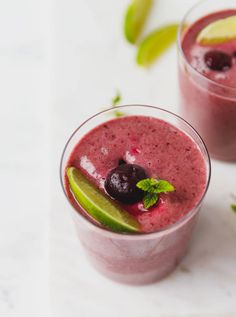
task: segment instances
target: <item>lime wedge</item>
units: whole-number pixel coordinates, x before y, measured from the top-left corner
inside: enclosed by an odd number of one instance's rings
[[[142,30],[147,18],[153,3],[153,0],[133,0],[129,6],[128,7],[125,15],[124,26],[124,33],[126,38],[130,43],[135,44]]]
[[[173,42],[175,42],[177,34],[178,26],[177,24],[170,24],[172,25],[167,25],[154,31],[143,40],[138,48],[137,57],[136,59],[138,64],[141,66],[149,66],[170,47]]]
[[[236,15],[235,15],[222,19],[220,19],[207,25],[199,34],[197,38],[197,42],[204,45],[218,44],[226,42],[231,40],[236,39]]]
[[[93,217],[97,220],[102,224],[117,232],[139,232],[140,228],[139,224],[134,217],[120,207],[108,197],[102,194],[99,189],[92,185],[82,173],[77,169],[73,167],[69,167],[67,170],[67,174],[71,190],[79,204]]]

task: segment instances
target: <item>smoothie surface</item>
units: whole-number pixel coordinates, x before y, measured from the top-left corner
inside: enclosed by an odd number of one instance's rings
[[[182,39],[182,48],[185,55],[190,64],[200,73],[206,77],[220,84],[224,85],[228,87],[236,88],[236,40],[232,40],[220,44],[202,45],[197,43],[196,39],[201,30],[211,23],[220,19],[226,18],[233,15],[236,15],[236,9],[234,10],[227,10],[216,12],[212,14],[206,16],[197,21],[192,25],[188,28]],[[232,64],[231,68],[225,71],[217,71],[209,69],[204,61],[204,57],[207,52],[214,51],[212,50],[217,50],[223,52],[232,56]]]
[[[158,203],[146,211],[141,202],[130,205],[122,205],[122,207],[136,217],[140,224],[142,232],[153,232],[172,224],[176,222],[194,208],[202,197],[206,186],[206,167],[203,156],[195,142],[183,132],[166,122],[155,118],[142,116],[129,116],[111,120],[98,126],[85,135],[74,148],[68,161],[67,166],[73,166],[80,170],[99,188],[104,192],[104,183],[107,175],[110,170],[118,166],[119,160],[123,160],[127,163],[133,163],[141,166],[146,170],[148,177],[150,177],[167,180],[174,185],[176,191],[168,194],[161,194]],[[67,181],[67,193],[73,205],[76,207],[76,203],[71,193]]]

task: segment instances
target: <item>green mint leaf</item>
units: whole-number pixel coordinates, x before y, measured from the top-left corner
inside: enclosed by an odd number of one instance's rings
[[[119,91],[118,91],[116,95],[114,96],[112,100],[112,104],[113,106],[117,106],[120,102],[122,98],[121,99],[121,95]]]
[[[112,106],[115,107],[120,103],[122,98],[121,99],[121,94],[119,92],[119,90],[112,100]],[[114,116],[118,118],[123,116],[126,115],[122,112],[118,110],[115,110],[114,112]]]
[[[234,212],[236,213],[236,205],[234,203],[233,205],[232,203],[231,208],[233,211]]]
[[[119,118],[120,117],[124,116],[125,114],[123,112],[116,110],[114,112],[115,117]]]
[[[154,205],[158,200],[158,194],[154,193],[147,192],[143,199],[143,203],[146,210],[147,209]]]
[[[145,194],[143,201],[144,207],[147,209],[155,204],[158,200],[159,195],[160,193],[164,193],[171,192],[175,190],[174,186],[172,184],[165,180],[157,180],[153,178],[148,178],[140,181],[135,185],[146,193]]]
[[[140,181],[136,184],[136,186],[146,192],[153,193],[158,193],[156,194],[162,193],[171,192],[175,190],[174,186],[172,184],[165,180],[157,180],[153,178],[148,178]]]
[[[164,193],[171,192],[175,190],[174,186],[172,184],[165,180],[159,180],[155,186],[155,192],[158,193]]]
[[[140,181],[136,184],[136,186],[144,191],[152,193],[153,191],[154,193],[155,187],[157,185],[158,181],[156,179],[150,178],[146,178],[148,179],[144,179]]]

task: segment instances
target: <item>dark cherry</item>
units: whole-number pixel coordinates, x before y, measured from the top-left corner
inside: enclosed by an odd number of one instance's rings
[[[206,53],[204,57],[205,62],[208,68],[215,71],[225,71],[232,67],[232,60],[231,56],[221,51],[215,50],[214,50]]]
[[[236,58],[236,51],[233,52],[233,57]]]
[[[120,159],[119,158],[118,165],[121,165],[126,164],[126,161],[122,160],[124,159]]]
[[[105,188],[108,194],[113,198],[123,203],[127,204],[131,204],[139,201],[143,198],[144,192],[135,185],[141,180],[147,178],[147,174],[143,168],[135,164],[122,164],[110,171],[107,176],[105,183]]]

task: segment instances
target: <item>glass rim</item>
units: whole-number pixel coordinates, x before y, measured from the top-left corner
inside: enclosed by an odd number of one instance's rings
[[[233,87],[222,84],[215,81],[209,78],[208,78],[194,68],[188,60],[189,59],[187,59],[182,47],[182,32],[184,25],[185,27],[185,22],[188,16],[197,8],[204,3],[209,1],[211,0],[202,0],[200,1],[199,1],[195,4],[189,9],[187,11],[181,20],[181,21],[178,28],[177,39],[177,47],[180,54],[184,61],[189,67],[192,72],[196,75],[212,85],[216,86],[223,89],[227,89],[235,93],[236,93],[236,87]],[[218,12],[217,9],[215,12]],[[214,12],[214,11],[212,12],[213,14]],[[204,17],[204,16],[205,15],[201,16]]]
[[[211,162],[209,153],[205,144],[202,138],[195,128],[184,119],[178,115],[170,111],[156,106],[137,104],[129,104],[125,105],[116,106],[115,109],[121,109],[133,107],[139,107],[150,108],[158,110],[176,118],[182,122],[189,127],[198,138],[204,149],[206,153],[206,158],[203,158],[206,164],[207,172],[206,178],[207,176],[206,186],[203,192],[201,197],[196,205],[181,218],[176,222],[167,226],[163,227],[156,231],[147,233],[121,233],[112,231],[104,227],[101,227],[92,222],[79,212],[72,204],[70,200],[67,195],[64,184],[64,178],[63,161],[65,154],[67,148],[70,142],[76,133],[88,122],[94,118],[111,111],[114,111],[114,107],[110,107],[105,110],[98,112],[87,119],[80,124],[72,133],[68,139],[63,149],[60,161],[59,171],[60,175],[60,182],[65,196],[67,201],[75,213],[76,216],[81,220],[89,227],[100,232],[104,235],[112,236],[122,238],[132,239],[145,238],[152,238],[156,236],[160,236],[169,232],[173,231],[183,223],[192,217],[196,213],[202,202],[208,190],[210,182],[211,176]],[[87,213],[86,209],[84,208],[78,203],[79,207],[83,209]],[[202,149],[199,149],[201,152],[202,154]],[[189,136],[190,138],[189,134],[185,133]]]

